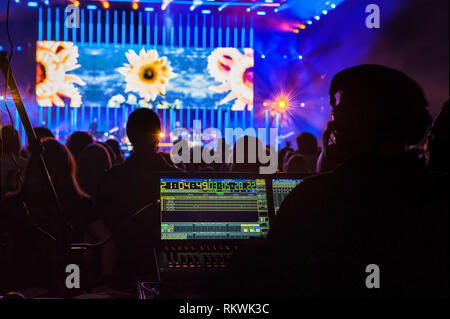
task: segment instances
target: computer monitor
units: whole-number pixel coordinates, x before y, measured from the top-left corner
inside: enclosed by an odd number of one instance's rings
[[[297,177],[281,177],[279,178],[273,178],[272,181],[273,201],[275,214],[277,214],[279,210],[282,203],[289,193],[299,184],[303,181],[303,178]]]
[[[196,177],[190,178],[162,178],[160,179],[161,221],[161,240],[241,240],[253,237],[265,237],[269,229],[269,220],[266,182],[264,178],[200,178]]]

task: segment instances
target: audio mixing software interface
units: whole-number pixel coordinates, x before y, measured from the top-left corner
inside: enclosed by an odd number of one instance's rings
[[[269,221],[267,199],[267,191],[265,179],[231,179],[189,178],[185,179],[163,178],[160,181],[161,214],[161,239],[165,240],[202,239],[246,239],[250,237],[257,237],[266,236],[269,229]]]
[[[302,179],[272,179],[273,198],[274,204],[274,209],[275,213],[277,213],[282,203],[287,196],[296,186],[302,182]]]

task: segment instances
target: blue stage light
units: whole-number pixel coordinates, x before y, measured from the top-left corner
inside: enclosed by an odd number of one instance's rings
[[[22,49],[22,47],[21,46],[17,46],[16,49],[17,51],[21,51]]]
[[[265,59],[266,56],[263,54],[261,56],[262,59]]]
[[[310,20],[309,19],[306,23],[309,25],[312,25],[313,22]]]
[[[0,51],[3,50],[3,46],[0,45]]]
[[[322,12],[325,16],[326,14],[327,16],[328,12],[327,10],[323,10]]]
[[[152,7],[147,7],[143,10],[149,12],[153,12],[154,10],[154,8]]]
[[[211,10],[205,9],[207,10],[202,10],[201,13],[204,14],[211,14]]]
[[[336,9],[336,5],[334,3],[329,6],[334,9],[335,7]]]
[[[261,16],[265,16],[266,14],[266,12],[264,11],[257,11],[256,14]]]
[[[93,10],[97,9],[97,6],[95,5],[88,5],[85,7],[89,10]]]
[[[318,21],[319,19],[320,21],[320,16],[317,15],[313,18]]]
[[[299,55],[299,59],[302,60],[303,58],[303,56],[301,55]]]
[[[20,3],[20,0],[15,0],[15,3]]]
[[[38,3],[33,1],[32,2],[28,2],[27,5],[29,7],[37,7],[38,5]]]
[[[230,5],[230,2],[227,2],[225,3],[218,8],[219,13],[220,12],[224,9]]]

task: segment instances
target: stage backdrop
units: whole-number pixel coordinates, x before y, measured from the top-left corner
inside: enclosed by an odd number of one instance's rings
[[[219,108],[239,111],[253,108],[253,79],[254,57],[252,49],[222,48],[217,49],[154,46],[150,47],[131,45],[114,45],[92,46],[88,44],[76,44],[60,41],[38,41],[36,57],[37,63],[36,96],[38,104],[43,107],[64,106],[68,104],[72,107],[79,107],[83,104],[88,107],[120,107],[122,103],[152,108],[163,108],[167,107],[189,109],[202,108],[215,109]]]

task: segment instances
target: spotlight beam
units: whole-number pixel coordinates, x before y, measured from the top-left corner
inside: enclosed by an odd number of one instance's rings
[[[203,4],[203,1],[201,0],[193,0],[193,2],[190,8],[190,11],[194,11],[195,9]]]
[[[161,10],[165,10],[174,0],[163,0],[163,2],[161,6]]]
[[[247,12],[250,12],[255,9],[260,7],[261,5],[261,3],[257,3],[247,8]]]
[[[277,13],[284,10],[289,8],[291,6],[288,4],[285,4],[281,5],[281,6],[274,9],[274,12]]]

